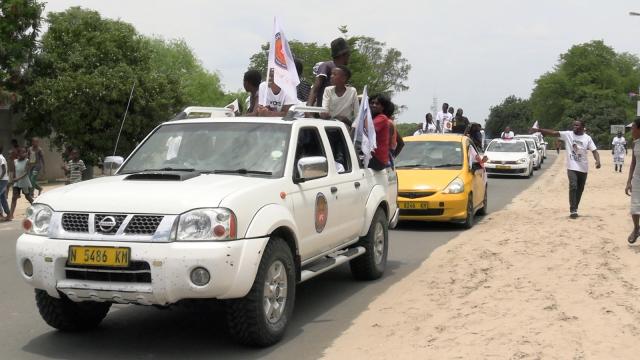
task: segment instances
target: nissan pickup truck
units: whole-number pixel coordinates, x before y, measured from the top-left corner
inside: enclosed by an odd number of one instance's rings
[[[307,118],[295,119],[293,111],[285,118],[263,118],[218,116],[168,121],[155,128],[128,157],[114,175],[73,184],[43,194],[27,211],[23,223],[24,233],[16,240],[17,265],[22,278],[34,288],[37,307],[45,322],[61,331],[80,331],[96,327],[106,317],[112,303],[166,306],[195,299],[216,299],[224,302],[230,334],[241,343],[266,347],[281,340],[293,312],[297,284],[348,262],[354,279],[373,280],[381,277],[385,271],[388,249],[388,231],[398,220],[396,172],[391,169],[376,171],[362,167],[346,126],[338,121]],[[316,111],[313,107],[293,110]]]

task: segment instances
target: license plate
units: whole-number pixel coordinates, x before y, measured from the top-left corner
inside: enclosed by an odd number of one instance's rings
[[[400,202],[398,206],[402,209],[428,209],[428,203],[424,202]]]
[[[511,169],[511,166],[507,165],[496,165],[496,168],[499,169]]]
[[[103,247],[81,246],[70,246],[69,248],[68,265],[75,265],[105,266],[118,267],[126,267],[129,265],[130,255],[130,248],[118,247]]]

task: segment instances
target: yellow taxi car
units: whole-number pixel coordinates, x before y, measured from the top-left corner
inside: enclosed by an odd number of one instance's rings
[[[398,179],[398,206],[400,210],[400,220],[410,220],[460,222],[467,228],[473,227],[475,214],[484,215],[487,211],[487,185],[485,171],[479,159],[479,152],[468,137],[458,134],[425,134],[414,136],[404,137],[405,146],[395,161]]]

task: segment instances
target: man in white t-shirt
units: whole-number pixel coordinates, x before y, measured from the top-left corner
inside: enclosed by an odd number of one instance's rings
[[[448,103],[443,103],[442,107],[442,111],[439,111],[436,116],[436,128],[438,132],[445,133],[451,132],[451,125],[452,125],[451,121],[453,116],[448,111],[449,106]]]
[[[627,152],[626,144],[626,140],[622,134],[622,132],[618,132],[616,138],[615,136],[612,142],[612,152],[614,163],[616,173],[617,172],[622,172],[623,162],[624,164],[624,158]]]
[[[600,158],[595,144],[590,136],[585,134],[585,125],[583,120],[578,119],[573,122],[573,131],[559,131],[544,129],[538,129],[534,128],[530,129],[530,133],[540,132],[546,136],[552,136],[561,138],[565,142],[567,151],[566,163],[569,182],[570,218],[574,219],[578,217],[578,208],[586,181],[588,170],[588,152],[591,151],[596,162],[596,169],[601,168]]]
[[[271,69],[268,81],[268,86],[266,82],[262,82],[259,87],[258,94],[259,99],[258,101],[259,105],[257,111],[257,116],[278,117],[286,115],[290,107],[300,102],[296,98],[295,94],[292,95],[288,94],[273,81],[273,69]]]
[[[514,138],[514,133],[508,125],[501,134],[501,139],[504,139],[509,140]]]

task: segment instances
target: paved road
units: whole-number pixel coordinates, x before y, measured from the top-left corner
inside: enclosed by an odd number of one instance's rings
[[[300,285],[293,320],[283,341],[269,349],[248,349],[234,344],[226,333],[223,313],[219,307],[177,308],[163,309],[130,305],[116,305],[98,330],[81,334],[68,334],[55,331],[42,321],[35,306],[33,290],[19,279],[14,262],[14,243],[20,232],[18,220],[10,224],[0,224],[0,283],[3,289],[0,293],[0,354],[2,359],[102,359],[125,358],[160,359],[209,359],[214,358],[237,359],[316,359],[349,325],[356,316],[366,309],[369,302],[414,270],[437,248],[462,232],[458,227],[445,224],[424,224],[416,223],[402,224],[390,234],[390,248],[387,272],[382,280],[367,283],[354,281],[346,265]],[[505,206],[517,194],[534,182],[540,171],[531,179],[489,179],[489,211],[494,211]],[[552,154],[543,165],[546,170],[555,158]]]

